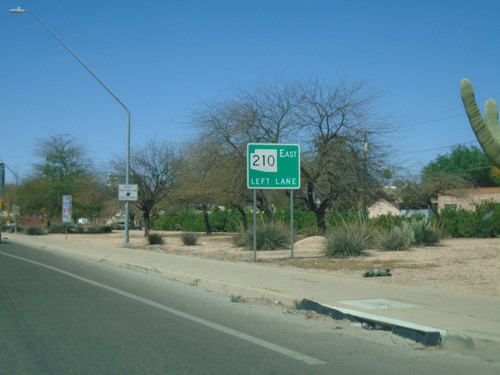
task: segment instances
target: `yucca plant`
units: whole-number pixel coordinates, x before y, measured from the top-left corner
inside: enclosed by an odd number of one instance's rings
[[[412,227],[406,222],[402,222],[400,226],[394,226],[394,227],[379,234],[379,244],[382,250],[391,251],[399,251],[406,250],[411,247],[414,241],[414,235]]]
[[[413,231],[414,235],[414,244],[421,246],[432,246],[438,244],[440,240],[440,231],[436,226],[432,224],[430,220],[424,218],[417,221],[412,222],[411,227]]]
[[[256,231],[256,250],[267,250],[271,251],[274,250],[285,249],[289,245],[290,237],[289,238],[290,229],[284,225],[280,223],[270,223],[266,224],[258,225]],[[253,248],[253,231],[249,231],[247,235],[247,247],[251,249]]]
[[[331,232],[328,237],[326,244],[325,252],[326,256],[334,258],[344,258],[362,255],[364,251],[370,247],[373,243],[374,237],[374,232],[364,220],[359,220],[355,222],[338,224]]]

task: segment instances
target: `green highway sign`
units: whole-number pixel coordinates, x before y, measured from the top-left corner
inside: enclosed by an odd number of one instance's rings
[[[257,143],[249,143],[247,146],[247,187],[250,189],[300,189],[300,146],[297,144],[279,144]]]

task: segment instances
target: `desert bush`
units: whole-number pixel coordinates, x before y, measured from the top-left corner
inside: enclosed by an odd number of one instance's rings
[[[198,239],[198,235],[194,233],[190,232],[183,232],[181,236],[181,239],[184,245],[188,246],[192,246],[196,245]]]
[[[164,240],[161,234],[157,233],[150,233],[148,237],[148,241],[149,245],[160,245],[164,244]]]
[[[25,230],[26,234],[35,236],[36,235],[44,235],[45,233],[45,231],[39,226],[28,226]]]
[[[232,243],[237,247],[248,247],[248,241],[249,243],[248,234],[242,231],[232,236]]]
[[[413,230],[409,223],[405,222],[402,222],[401,225],[397,225],[388,230],[383,230],[378,236],[378,244],[382,250],[389,251],[401,251],[410,248],[414,241],[414,235]]]
[[[419,220],[413,221],[411,223],[411,228],[413,232],[413,243],[419,246],[432,246],[438,244],[440,240],[440,232],[437,226],[433,225],[431,221],[424,218]]]
[[[287,248],[290,240],[289,235],[291,230],[283,224],[279,223],[270,223],[266,224],[257,225],[256,234],[256,250],[265,250],[269,251]],[[246,247],[253,250],[253,230],[249,230],[246,236]]]
[[[362,255],[364,251],[374,244],[375,237],[375,233],[371,227],[363,220],[356,221],[339,224],[330,231],[325,247],[325,252],[326,256],[334,258],[343,258]]]

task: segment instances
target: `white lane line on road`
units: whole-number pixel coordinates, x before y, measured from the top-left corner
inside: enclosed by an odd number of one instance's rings
[[[98,287],[123,296],[167,312],[172,314],[197,323],[232,336],[262,347],[275,352],[280,353],[296,360],[302,361],[310,365],[325,364],[326,362],[295,351],[267,341],[224,326],[183,312],[139,296],[127,292],[89,279],[63,270],[49,265],[7,253],[0,252],[0,254],[43,267],[78,280]]]

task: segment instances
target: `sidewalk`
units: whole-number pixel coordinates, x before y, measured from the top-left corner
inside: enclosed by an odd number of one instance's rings
[[[304,299],[302,306],[339,318],[352,318],[374,326],[393,327],[393,332],[428,345],[439,345],[449,350],[475,355],[494,361],[500,361],[500,298],[430,289],[377,283],[371,279],[352,279],[328,275],[300,269],[282,268],[257,263],[229,262],[152,252],[122,247],[122,245],[106,246],[46,238],[42,236],[30,236],[9,234],[9,241],[71,253],[81,256],[159,275],[228,294],[272,299],[290,305]]]

